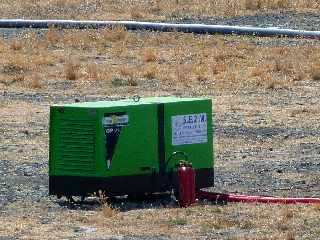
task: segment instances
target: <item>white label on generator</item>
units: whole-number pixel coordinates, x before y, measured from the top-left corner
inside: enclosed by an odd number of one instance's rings
[[[113,115],[106,117],[105,116],[102,120],[102,124],[104,127],[109,126],[123,126],[128,125],[129,120],[129,116],[127,115],[117,115],[113,114]]]
[[[208,141],[207,136],[207,117],[206,113],[200,113],[198,114],[180,115],[172,116],[172,145],[178,145],[205,143]]]

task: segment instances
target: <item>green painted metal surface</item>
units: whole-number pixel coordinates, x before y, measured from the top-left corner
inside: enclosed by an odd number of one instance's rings
[[[181,151],[186,153],[190,161],[195,169],[205,168],[209,168],[213,166],[213,142],[212,115],[212,110],[211,101],[207,100],[196,100],[188,102],[172,102],[165,104],[165,147],[166,161],[172,153],[177,151]],[[173,129],[172,125],[173,125],[172,121],[175,116],[183,116],[184,121],[190,122],[189,127],[198,127],[197,121],[201,121],[203,119],[195,119],[199,117],[199,113],[201,118],[205,113],[207,126],[206,133],[208,138],[199,138],[194,140],[195,142],[200,141],[202,143],[186,144],[179,144],[179,141],[174,145],[172,141]],[[169,168],[174,166],[178,161],[173,161],[169,163]],[[191,137],[188,141],[192,141]]]
[[[51,106],[50,111],[50,141],[49,176],[66,176],[105,177],[137,175],[144,175],[159,174],[160,166],[159,152],[162,148],[159,144],[159,124],[163,124],[164,160],[168,161],[172,153],[176,151],[184,151],[188,156],[189,160],[196,169],[213,168],[213,148],[212,109],[211,100],[198,98],[155,97],[151,98],[142,98],[138,103],[131,100],[110,101],[77,103]],[[166,167],[166,171],[174,168],[180,157],[174,157]],[[159,115],[159,106],[163,107],[163,116]]]

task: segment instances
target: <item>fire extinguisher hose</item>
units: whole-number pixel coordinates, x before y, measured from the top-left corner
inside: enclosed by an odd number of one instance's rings
[[[310,198],[308,197],[304,198],[282,197],[257,196],[251,195],[244,195],[228,194],[224,194],[202,191],[204,190],[201,190],[197,192],[197,198],[202,199],[206,199],[212,201],[217,202],[244,203],[256,203],[277,204],[320,204],[320,198]]]

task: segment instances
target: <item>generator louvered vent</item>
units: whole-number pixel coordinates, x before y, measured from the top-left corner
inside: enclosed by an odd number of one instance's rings
[[[95,171],[95,121],[91,120],[67,119],[64,118],[60,120],[59,134],[58,155],[58,166],[59,170],[70,172],[87,173],[89,174]]]

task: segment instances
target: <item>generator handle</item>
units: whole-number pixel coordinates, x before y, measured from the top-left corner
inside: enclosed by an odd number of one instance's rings
[[[165,167],[166,169],[169,163],[172,159],[174,157],[178,155],[182,155],[183,156],[185,161],[188,161],[188,157],[186,153],[182,151],[176,151],[172,153],[168,159],[165,165]]]

